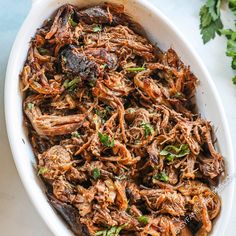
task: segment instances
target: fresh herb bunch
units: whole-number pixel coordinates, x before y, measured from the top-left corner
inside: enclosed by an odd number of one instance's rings
[[[222,0],[207,0],[205,4],[201,7],[200,12],[200,28],[202,37],[204,44],[208,42],[212,39],[214,39],[216,34],[220,35],[224,35],[227,39],[227,48],[226,55],[233,58],[232,59],[231,67],[236,70],[236,31],[235,31],[231,29],[223,29],[223,24],[221,20],[220,8],[221,6]],[[236,0],[228,0],[228,5],[232,12],[233,12],[234,16],[236,16]],[[232,80],[235,85],[236,83],[236,76],[234,76]]]
[[[207,0],[206,4],[201,7],[200,14],[200,25],[201,33],[204,44],[211,40],[212,39],[214,39],[216,34],[218,30],[223,28],[223,25],[220,16],[220,8],[221,0]]]

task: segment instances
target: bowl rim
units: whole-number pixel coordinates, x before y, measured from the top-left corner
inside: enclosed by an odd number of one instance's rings
[[[7,68],[5,80],[4,99],[5,115],[5,119],[7,131],[8,138],[16,168],[20,177],[22,183],[29,197],[35,208],[43,220],[51,231],[56,235],[61,235],[59,231],[55,225],[50,221],[48,216],[44,213],[40,207],[39,201],[35,198],[33,193],[30,187],[30,183],[24,174],[23,170],[20,166],[20,160],[19,155],[17,152],[17,147],[14,142],[12,137],[14,129],[11,122],[12,118],[12,110],[7,101],[10,93],[11,95],[11,85],[10,81],[11,75],[12,65],[14,61],[14,55],[17,49],[21,37],[24,33],[24,30],[30,22],[33,12],[37,10],[37,4],[47,4],[51,0],[32,0],[32,6],[17,35],[13,44],[9,58]],[[185,44],[185,48],[192,54],[194,59],[200,67],[208,82],[213,94],[219,110],[221,114],[221,118],[225,136],[226,136],[227,150],[230,156],[228,156],[230,164],[229,168],[234,172],[233,147],[228,124],[222,103],[221,101],[215,85],[210,75],[202,61],[200,57],[195,50],[190,44],[184,37],[172,22],[154,5],[152,3],[145,0],[136,0],[136,4],[144,6],[151,12],[157,16],[160,20],[164,22],[175,35],[177,37]],[[232,206],[235,189],[234,184],[231,184],[231,193],[228,197],[228,201],[230,201],[230,205]],[[232,210],[232,207],[231,207],[224,218],[226,222],[222,231],[223,232],[229,222],[229,218]]]

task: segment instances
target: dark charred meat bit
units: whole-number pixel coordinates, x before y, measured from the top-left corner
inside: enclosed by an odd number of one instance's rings
[[[83,78],[90,80],[92,80],[98,76],[98,68],[97,64],[93,61],[90,61],[86,55],[84,53],[78,52],[74,46],[69,46],[67,47],[61,51],[60,55],[61,65],[63,73],[71,73],[75,75],[81,76]]]
[[[125,14],[123,6],[107,4],[81,9],[68,4],[60,7],[53,17],[40,28],[31,42],[26,62],[20,76],[24,97],[23,102],[24,120],[37,162],[38,175],[42,178],[48,190],[48,200],[67,223],[75,235],[82,236],[104,235],[173,236],[209,235],[213,226],[213,220],[220,214],[221,204],[219,196],[211,189],[218,184],[224,171],[224,161],[222,155],[215,149],[211,122],[202,119],[196,112],[195,103],[195,94],[198,80],[181,60],[172,48],[164,52],[152,44],[141,32],[139,25],[134,22]]]
[[[89,233],[87,228],[86,225],[81,224],[80,220],[80,216],[77,210],[72,206],[68,204],[61,202],[51,195],[48,195],[49,199],[49,201],[52,205],[66,221],[69,225],[70,226],[72,231],[77,235],[85,236],[89,236]]]
[[[111,14],[105,9],[100,6],[96,6],[94,7],[89,8],[79,11],[79,13],[78,14],[81,20],[87,24],[108,24],[112,22],[112,14]]]

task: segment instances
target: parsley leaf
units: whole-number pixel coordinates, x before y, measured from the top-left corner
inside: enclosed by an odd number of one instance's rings
[[[142,215],[143,216],[138,217],[138,221],[143,224],[146,225],[148,224],[149,220],[150,219],[146,216]]]
[[[104,146],[109,147],[114,147],[114,138],[113,136],[112,140],[110,140],[108,135],[100,133],[101,132],[98,132],[98,136],[100,140],[100,141]]]
[[[168,176],[165,172],[160,172],[162,173],[158,173],[153,176],[153,178],[164,182],[168,182],[169,181],[169,177]]]
[[[220,35],[224,35],[227,39],[227,47],[226,54],[228,57],[232,57],[231,67],[234,69],[236,69],[236,31],[234,31],[230,29],[223,29],[225,30],[220,30]],[[236,81],[235,76],[232,80],[235,85],[236,83]]]
[[[105,63],[101,65],[100,66],[101,69],[105,69],[107,66],[107,64]]]
[[[95,236],[101,236],[99,235],[106,236],[119,236],[120,231],[128,225],[126,224],[124,224],[120,226],[114,226],[109,229],[103,230],[101,231],[97,231],[95,234]]]
[[[48,173],[48,169],[45,167],[40,167],[38,171],[38,175],[42,175],[46,173],[47,171]]]
[[[94,168],[93,171],[93,177],[96,181],[99,177],[100,179],[101,173],[100,169],[96,168]]]
[[[229,7],[235,16],[236,16],[236,0],[229,0]]]
[[[235,75],[232,79],[234,85],[235,84],[236,86],[236,77]]]
[[[67,58],[64,56],[62,56],[62,59],[65,64],[67,63]]]
[[[200,28],[202,37],[204,44],[211,40],[215,38],[216,33],[220,35],[223,35],[228,39],[227,44],[227,48],[226,55],[230,57],[232,57],[231,67],[236,70],[236,31],[234,31],[230,29],[223,29],[223,25],[221,20],[220,11],[220,7],[223,0],[206,0],[206,4],[201,7],[199,15],[200,15]],[[236,0],[228,0],[228,4],[229,8],[236,17]],[[233,83],[236,84],[236,76],[232,78]]]
[[[97,33],[95,32],[101,32],[102,31],[102,27],[100,25],[96,25],[98,26],[93,27],[93,32]]]
[[[211,39],[215,38],[216,32],[224,27],[220,18],[220,8],[221,0],[207,0],[206,4],[202,6],[201,10],[200,11],[200,25],[201,33],[204,44],[211,40]]]
[[[143,67],[132,67],[130,68],[126,68],[127,71],[133,72],[138,71],[143,71],[147,69]]]
[[[218,19],[216,18],[219,18],[220,14],[220,8],[221,0],[207,0],[206,4],[206,8],[207,6],[208,8],[209,13],[214,21]]]
[[[70,90],[68,91],[72,91],[76,89],[77,84],[81,81],[80,77],[77,77],[72,80],[70,82],[69,79],[65,80],[63,84],[63,86],[64,88]]]
[[[27,107],[30,111],[31,110],[34,108],[34,104],[32,103],[27,103]]]
[[[70,24],[72,27],[75,27],[79,24],[73,20],[72,15],[71,15],[68,20]]]
[[[149,135],[154,133],[154,130],[151,124],[144,122],[142,122],[141,125],[144,129],[145,137],[145,138],[149,136]]]
[[[110,106],[106,106],[105,108],[100,109],[100,110],[95,108],[94,110],[95,114],[97,114],[102,120],[103,125],[107,119],[108,121],[109,115],[110,114],[112,109],[111,108]]]
[[[79,135],[78,131],[74,131],[76,132],[72,132],[71,135],[72,137],[76,138],[80,138],[80,133]]]
[[[183,157],[189,154],[190,152],[190,150],[187,144],[183,144],[178,147],[173,145],[167,145],[160,153],[160,155],[165,156],[168,161],[172,161],[175,159],[173,158],[178,158]]]
[[[49,50],[42,47],[39,47],[38,50],[41,55],[44,55],[49,54]]]

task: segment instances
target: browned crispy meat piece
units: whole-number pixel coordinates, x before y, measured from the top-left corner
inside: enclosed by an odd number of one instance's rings
[[[167,192],[160,190],[141,190],[141,195],[145,200],[150,208],[161,213],[167,213],[173,216],[181,216],[185,215],[185,209],[186,201],[184,197],[176,192],[172,192],[168,191]]]
[[[51,115],[43,114],[38,106],[39,100],[41,103],[42,97],[37,96],[33,95],[28,97],[25,101],[24,106],[24,111],[31,123],[37,133],[42,136],[53,136],[60,135],[69,134],[75,131],[80,127],[81,127],[85,118],[85,114],[78,114],[65,116]]]
[[[92,7],[79,11],[78,14],[81,20],[87,24],[108,24],[112,22],[112,14],[111,14],[104,8],[100,6],[94,6],[96,7]]]
[[[85,54],[78,52],[74,46],[69,46],[62,50],[60,54],[61,66],[64,73],[70,73],[81,76],[81,77],[91,79],[96,78],[98,75],[98,68],[95,62],[89,60],[87,56]]]
[[[85,236],[89,236],[90,235],[86,226],[80,223],[80,216],[77,210],[72,206],[68,204],[61,202],[51,195],[48,195],[50,203],[55,207],[55,209],[59,212],[69,225],[74,233],[77,235]]]
[[[60,145],[56,145],[41,154],[38,155],[39,164],[38,165],[39,168],[46,168],[47,172],[46,170],[42,175],[45,179],[53,181],[55,179],[56,179],[61,176],[65,173],[70,169],[73,168],[72,165],[72,159],[70,153]]]
[[[126,14],[123,6],[106,3],[101,5],[82,9],[68,4],[60,7],[54,15],[36,33],[30,44],[28,55],[20,77],[24,97],[23,101],[24,121],[37,161],[38,173],[47,185],[49,201],[69,225],[75,235],[106,235],[173,236],[209,235],[213,226],[213,220],[220,214],[221,202],[219,196],[210,188],[217,185],[224,170],[224,161],[222,156],[215,148],[212,124],[196,113],[195,102],[195,93],[198,80],[192,73],[189,67],[184,64],[172,47],[164,53],[146,38],[139,26]]]

